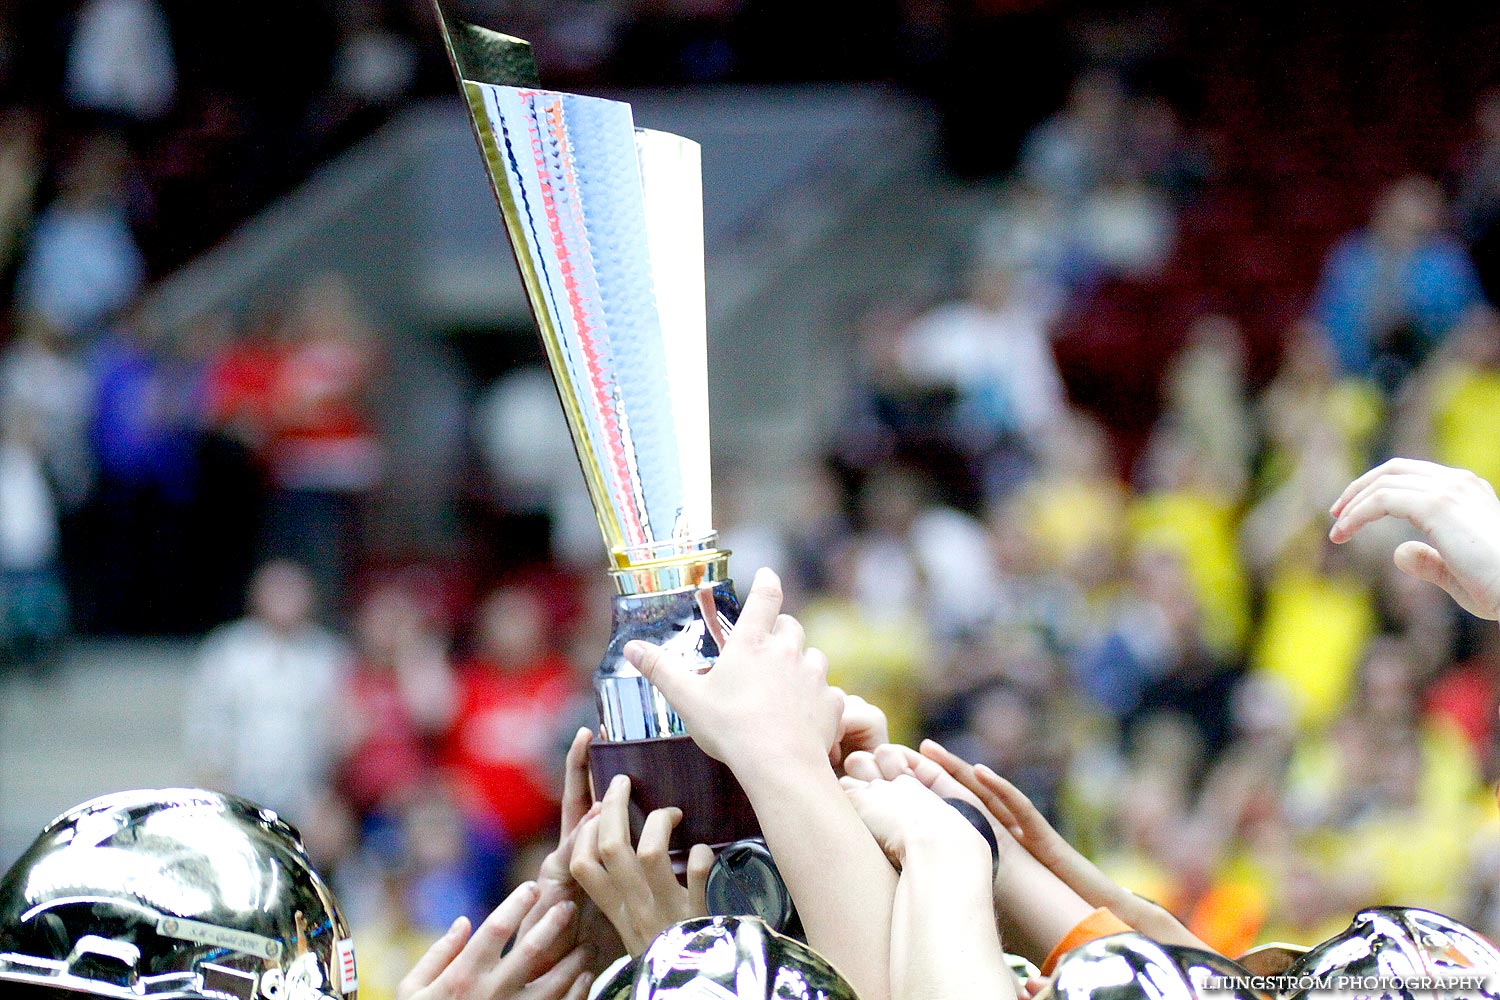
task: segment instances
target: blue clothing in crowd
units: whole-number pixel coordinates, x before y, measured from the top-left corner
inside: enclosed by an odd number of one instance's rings
[[[1349,235],[1329,252],[1314,302],[1314,315],[1327,329],[1338,365],[1346,375],[1371,376],[1379,339],[1400,325],[1410,325],[1424,350],[1436,344],[1468,308],[1484,301],[1474,266],[1461,244],[1447,237],[1435,237],[1405,254],[1383,246],[1369,231],[1361,230]]]

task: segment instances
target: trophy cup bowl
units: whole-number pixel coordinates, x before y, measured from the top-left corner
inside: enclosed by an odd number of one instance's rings
[[[590,754],[596,794],[618,773],[631,776],[634,833],[651,809],[678,805],[685,815],[672,836],[674,860],[699,841],[716,848],[760,833],[748,801],[728,769],[699,750],[668,703],[621,655],[630,639],[650,640],[708,669],[738,614],[738,604],[711,517],[701,159],[698,144],[672,134],[635,128],[628,103],[540,89],[528,42],[467,23],[434,0],[445,42],[535,318],[610,558],[614,583],[613,634],[593,681],[601,727]]]

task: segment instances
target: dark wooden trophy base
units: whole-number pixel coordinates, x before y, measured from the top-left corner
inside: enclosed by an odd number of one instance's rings
[[[590,747],[590,767],[596,798],[601,797],[615,775],[624,773],[632,779],[631,816],[632,839],[638,839],[645,816],[655,809],[674,806],[681,809],[684,817],[674,831],[669,845],[675,866],[683,869],[690,847],[701,842],[717,850],[743,838],[762,835],[748,798],[728,767],[705,754],[688,735],[626,741],[595,740]]]

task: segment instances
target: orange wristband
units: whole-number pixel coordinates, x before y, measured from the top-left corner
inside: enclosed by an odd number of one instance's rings
[[[1052,950],[1041,967],[1043,975],[1050,975],[1059,959],[1071,950],[1096,939],[1114,934],[1132,931],[1131,927],[1116,917],[1106,908],[1101,907],[1095,910],[1071,929]]]

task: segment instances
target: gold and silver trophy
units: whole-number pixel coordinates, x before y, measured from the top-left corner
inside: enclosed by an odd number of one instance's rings
[[[601,792],[615,773],[631,775],[636,820],[654,808],[675,805],[685,814],[672,839],[675,852],[700,842],[718,847],[758,833],[753,812],[729,770],[697,749],[670,705],[620,654],[628,640],[646,639],[709,667],[739,610],[711,519],[709,427],[701,166],[699,145],[676,135],[636,128],[628,103],[540,89],[528,43],[463,21],[435,0],[443,35],[536,321],[611,562],[609,570],[616,585],[612,638],[593,680],[601,726],[590,755],[595,787]]]

